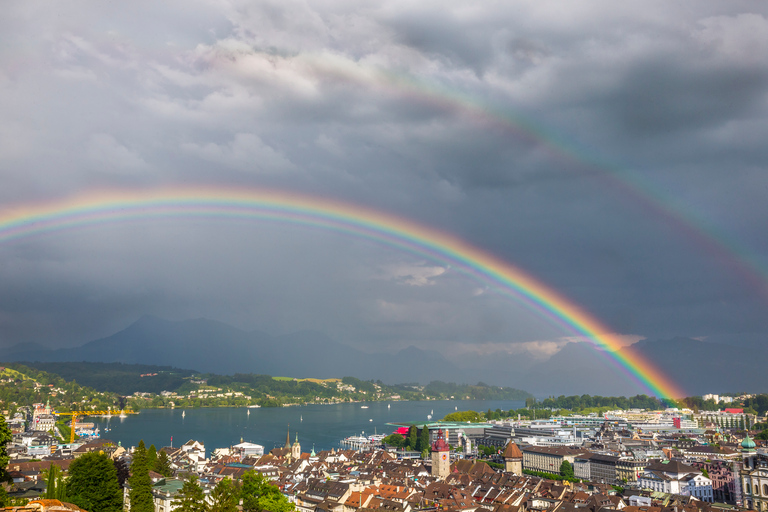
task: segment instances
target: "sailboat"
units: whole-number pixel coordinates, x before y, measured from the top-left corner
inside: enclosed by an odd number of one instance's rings
[[[185,409],[182,413],[182,418],[186,417],[185,416]]]
[[[247,416],[250,416],[250,409],[248,409],[247,412]]]
[[[300,415],[300,422],[303,422],[303,417],[304,416]]]
[[[391,408],[391,404],[388,404],[388,409]]]

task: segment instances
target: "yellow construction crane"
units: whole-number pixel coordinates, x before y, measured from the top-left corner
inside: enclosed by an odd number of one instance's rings
[[[98,415],[114,415],[139,414],[131,410],[113,410],[111,411],[84,411],[62,412],[64,413],[55,412],[54,414],[61,416],[68,415],[72,417],[70,425],[71,430],[70,443],[74,443],[75,437],[75,427],[77,418],[81,416]]]

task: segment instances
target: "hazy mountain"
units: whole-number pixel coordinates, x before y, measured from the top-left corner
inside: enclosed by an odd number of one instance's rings
[[[555,395],[594,394],[606,396],[624,396],[637,394],[637,389],[622,371],[617,368],[606,352],[598,349],[588,343],[568,343],[548,360],[531,366],[520,374],[523,382],[535,383],[535,386],[530,383],[528,388],[534,395]]]
[[[11,361],[71,362],[76,361],[166,365],[222,374],[245,373],[259,373],[280,376],[329,378],[349,375],[364,379],[379,379],[388,383],[413,382],[428,382],[436,379],[463,382],[467,379],[459,369],[436,352],[426,352],[412,346],[396,354],[369,354],[339,343],[319,332],[303,331],[282,336],[273,336],[258,331],[246,332],[220,322],[204,319],[173,322],[146,315],[119,333],[69,349],[48,350],[41,346],[20,345],[2,355],[4,360]]]
[[[524,352],[512,354],[502,351],[489,353],[477,353],[467,352],[447,358],[454,364],[462,369],[471,384],[481,381],[490,385],[501,386],[510,386],[513,381],[516,387],[525,381],[525,376],[529,368],[541,362],[541,358],[537,358],[528,352]]]
[[[303,331],[276,337],[259,331],[247,332],[216,321],[201,319],[174,322],[146,315],[122,331],[76,348],[52,350],[36,344],[17,345],[4,351],[2,358],[7,361],[75,362],[79,361],[166,365],[222,374],[259,373],[280,376],[329,378],[349,375],[364,379],[379,379],[387,383],[417,382],[426,383],[435,380],[471,383],[482,381],[488,384],[526,389],[538,396],[566,394],[633,395],[641,391],[629,374],[616,363],[610,355],[588,343],[570,343],[548,360],[541,362],[528,353],[514,354],[499,353],[480,355],[465,354],[451,361],[438,352],[409,347],[396,354],[372,354],[338,343],[319,331]],[[674,338],[665,340],[643,340],[633,345],[633,349],[658,365],[660,369],[689,394],[719,393],[731,391],[768,391],[768,376],[761,364],[768,355],[768,347],[757,343],[735,347],[687,338]]]
[[[768,376],[764,371],[762,363],[768,355],[768,347],[754,346],[744,352],[744,357],[738,357],[733,346],[706,342],[684,337],[661,340],[643,340],[631,346],[633,350],[655,364],[666,375],[689,395],[741,391],[768,392]],[[637,394],[639,389],[630,374],[616,363],[610,354],[587,343],[570,343],[546,361],[532,366],[523,376],[523,380],[511,380],[504,385],[523,387],[538,396],[549,395],[597,394],[601,395],[626,396]]]

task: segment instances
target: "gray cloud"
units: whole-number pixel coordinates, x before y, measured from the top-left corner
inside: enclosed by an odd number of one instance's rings
[[[0,22],[0,180],[0,210],[92,190],[184,185],[281,188],[367,205],[450,232],[516,265],[576,301],[620,334],[642,337],[689,335],[737,341],[741,333],[766,334],[764,276],[737,271],[737,260],[745,256],[757,269],[768,265],[764,233],[768,110],[768,76],[762,58],[768,50],[768,16],[763,5],[736,2],[520,3],[505,6],[391,2],[222,2],[112,5],[77,2],[57,10],[36,2],[13,5]],[[559,347],[571,333],[441,262],[364,241],[306,228],[199,219],[164,219],[68,231],[0,246],[0,346],[31,340],[52,345],[70,345],[108,334],[146,313],[177,319],[206,316],[244,327],[278,333],[307,328],[321,330],[346,343],[384,350],[407,346],[510,346]]]

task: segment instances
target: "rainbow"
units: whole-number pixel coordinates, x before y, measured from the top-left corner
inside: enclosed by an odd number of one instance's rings
[[[650,362],[626,349],[620,352],[623,343],[610,329],[573,302],[520,269],[481,249],[453,235],[389,214],[348,203],[282,191],[261,189],[234,189],[206,187],[161,189],[127,192],[103,192],[76,196],[65,200],[22,205],[0,211],[0,243],[16,241],[37,235],[82,227],[129,220],[195,217],[262,220],[293,223],[330,230],[383,243],[430,259],[457,269],[489,284],[497,291],[522,302],[546,317],[589,339],[600,348],[633,380],[653,395],[666,399],[680,398],[686,395],[678,386]]]

